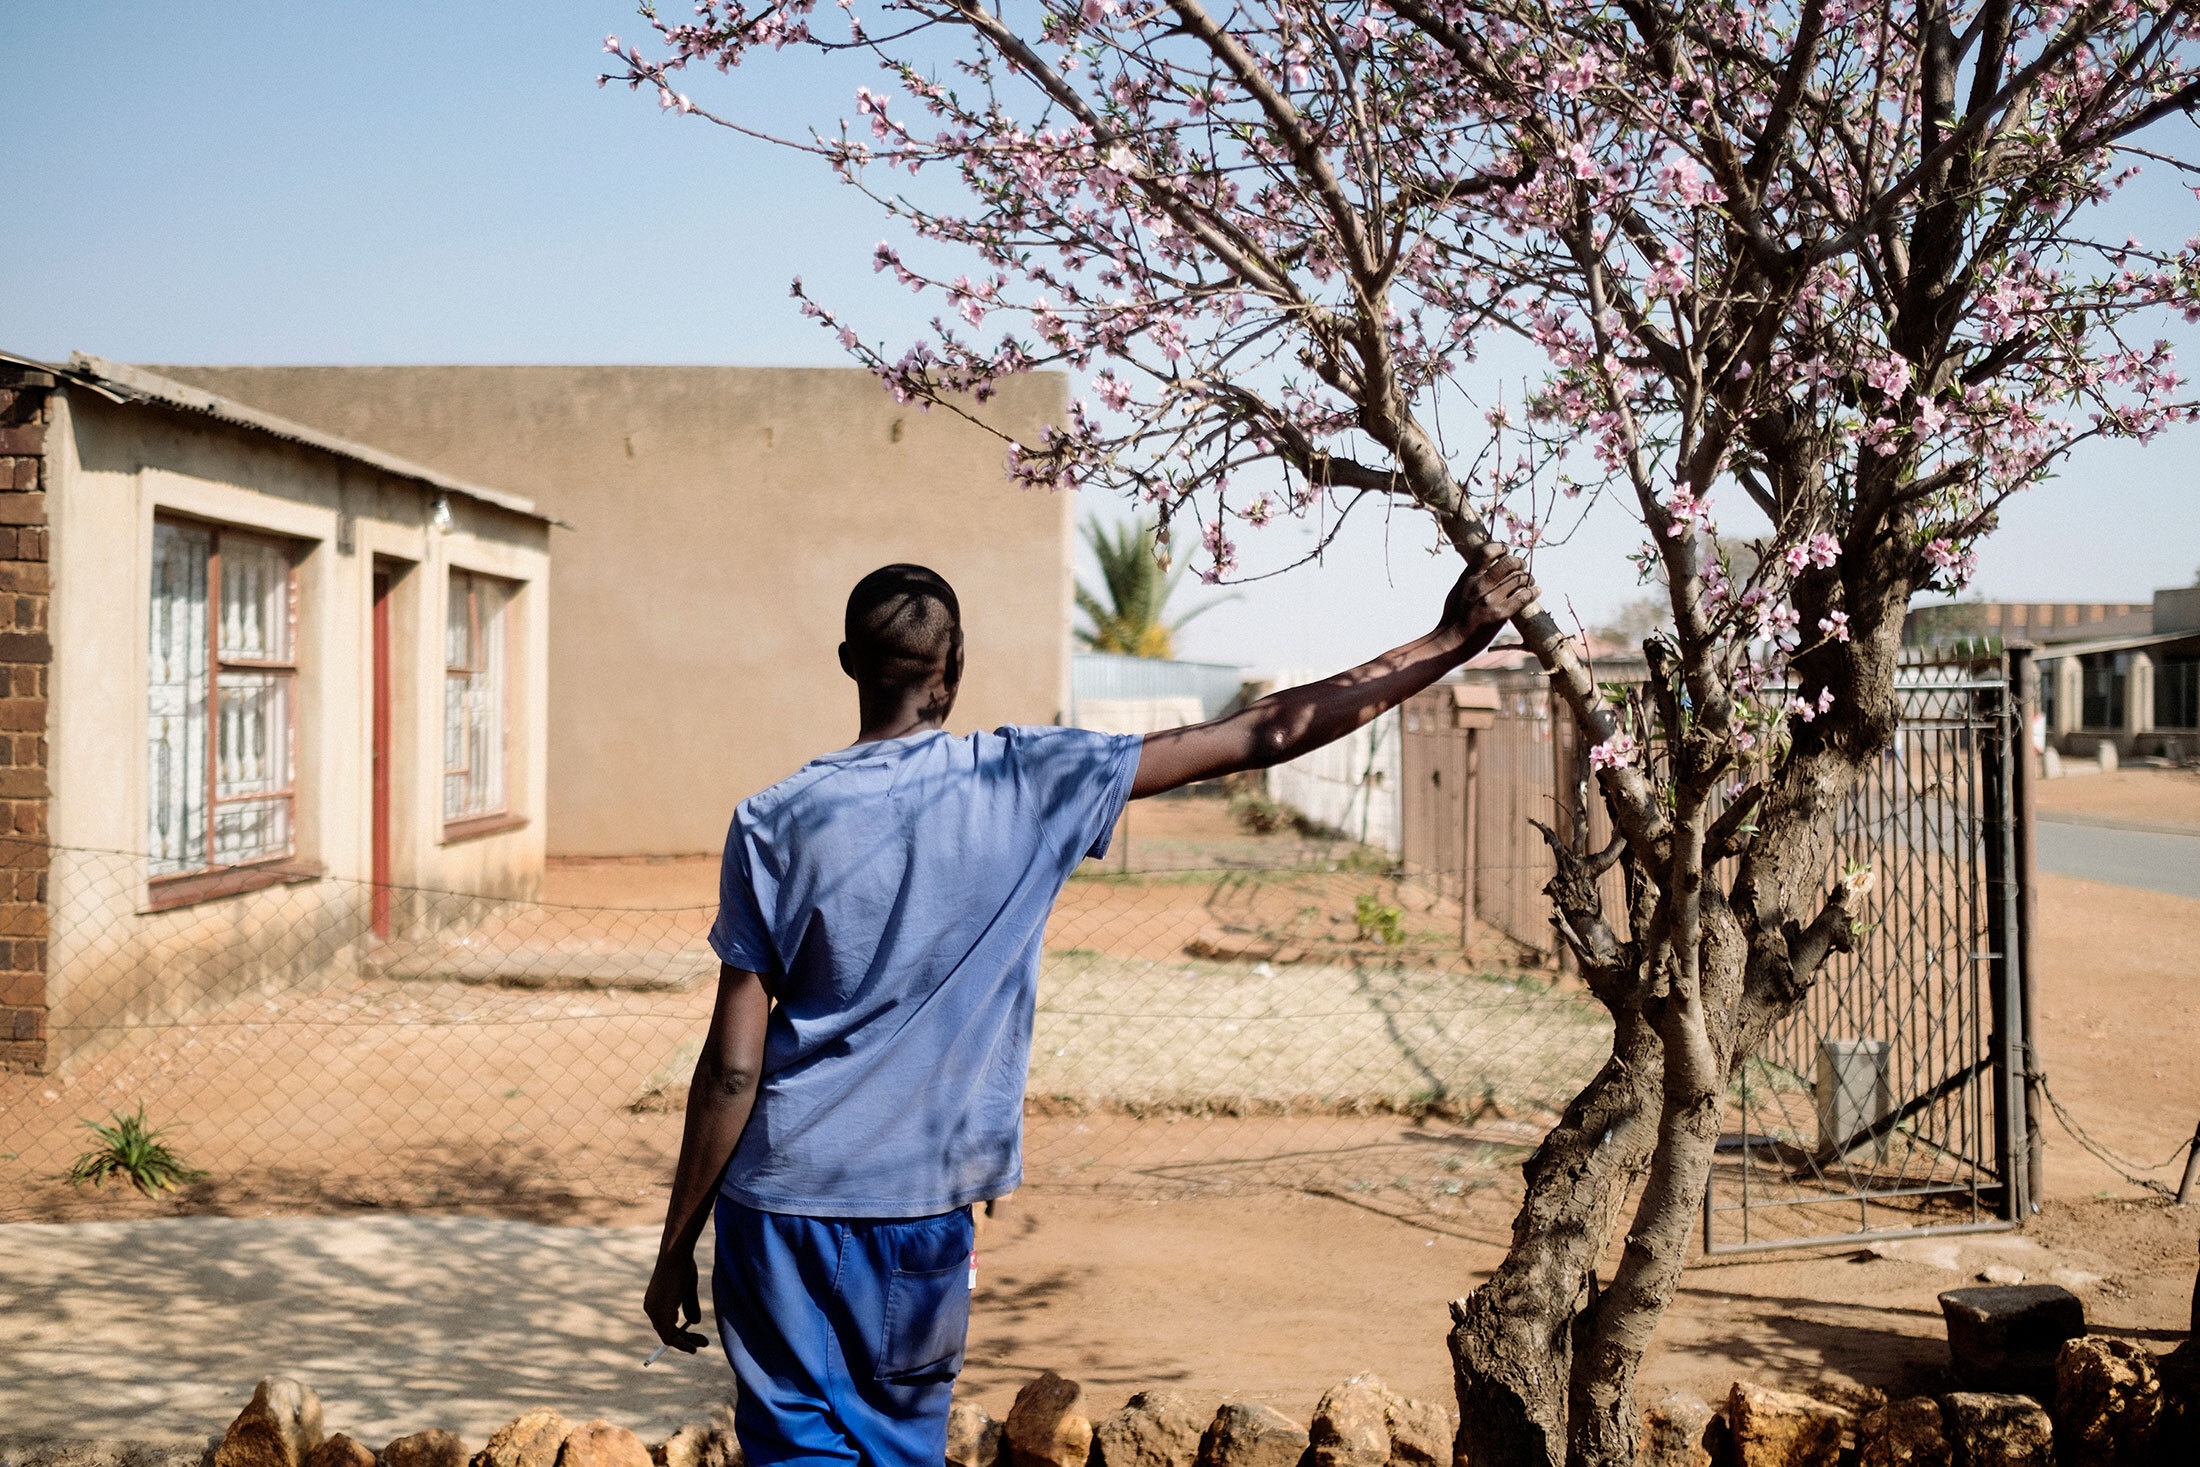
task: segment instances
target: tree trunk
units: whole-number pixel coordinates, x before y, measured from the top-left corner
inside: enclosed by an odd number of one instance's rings
[[[1639,1428],[1635,1391],[1636,1375],[1653,1333],[1677,1290],[1698,1212],[1708,1188],[1732,1066],[1735,1001],[1742,987],[1747,952],[1738,926],[1722,899],[1706,896],[1698,923],[1681,925],[1696,957],[1692,979],[1680,964],[1666,996],[1651,1006],[1665,1045],[1657,1145],[1614,1280],[1593,1302],[1578,1331],[1584,1342],[1573,1364],[1569,1409],[1569,1464],[1628,1464],[1633,1462]]]
[[[1652,1027],[1637,1017],[1618,1025],[1613,1053],[1526,1163],[1527,1193],[1514,1224],[1513,1245],[1491,1280],[1454,1305],[1450,1344],[1461,1416],[1458,1455],[1476,1467],[1559,1467],[1564,1459],[1573,1326],[1594,1280],[1595,1262],[1633,1182],[1647,1164],[1656,1137],[1662,1049]]]
[[[1826,954],[1849,945],[1848,888],[1838,884],[1807,927],[1789,917],[1823,892],[1831,814],[1852,785],[1860,758],[1893,724],[1889,715],[1839,752],[1821,747],[1791,761],[1765,811],[1765,830],[1729,893],[1703,880],[1701,812],[1683,817],[1674,844],[1685,856],[1657,882],[1629,858],[1631,937],[1622,943],[1606,926],[1595,885],[1596,859],[1553,843],[1558,870],[1546,888],[1591,989],[1615,1017],[1613,1053],[1524,1167],[1527,1187],[1507,1257],[1487,1284],[1453,1306],[1452,1354],[1461,1418],[1458,1451],[1471,1467],[1625,1467],[1633,1461],[1640,1420],[1633,1390],[1641,1359],[1678,1286],[1714,1160],[1726,1089],[1736,1066],[1801,1002]],[[1599,1289],[1595,1266],[1636,1183],[1645,1183],[1611,1286]]]

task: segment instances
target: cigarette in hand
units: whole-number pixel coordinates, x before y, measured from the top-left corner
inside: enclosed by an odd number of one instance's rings
[[[671,1348],[671,1344],[667,1343],[661,1345],[643,1360],[642,1365],[644,1369],[651,1366]]]

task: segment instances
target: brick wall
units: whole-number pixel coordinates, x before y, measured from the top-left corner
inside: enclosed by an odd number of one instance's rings
[[[0,1069],[41,1071],[47,1066],[48,847],[47,702],[51,650],[48,632],[49,582],[45,444],[52,377],[0,362]]]

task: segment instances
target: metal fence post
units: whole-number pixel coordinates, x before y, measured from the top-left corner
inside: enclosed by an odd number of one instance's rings
[[[2037,1213],[2044,1198],[2044,1076],[2038,1059],[2038,1015],[2035,955],[2036,911],[2036,810],[2039,751],[2033,744],[2032,731],[2039,714],[2039,666],[2032,647],[2020,644],[2008,647],[2010,677],[2016,700],[2016,728],[2014,740],[2014,811],[2016,956],[2022,1031],[2019,1051],[2023,1069],[2024,1116],[2027,1136],[2025,1174],[2027,1211]]]
[[[2019,946],[2014,792],[2011,766],[2017,753],[2011,691],[2004,661],[1999,685],[1980,690],[1982,791],[1989,953],[1989,1001],[1994,1023],[1989,1039],[1995,1115],[1995,1171],[2002,1184],[2000,1216],[2011,1223],[2025,1216],[2025,1162],[2029,1140],[2024,1127],[2024,1091],[2021,983],[2017,970]]]

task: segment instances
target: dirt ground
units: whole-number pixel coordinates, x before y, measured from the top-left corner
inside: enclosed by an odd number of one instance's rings
[[[2129,768],[2103,773],[2083,761],[2066,761],[2062,778],[2037,781],[2037,804],[2041,810],[2155,824],[2183,825],[2200,832],[2200,768]]]
[[[1446,1303],[1470,1290],[1502,1254],[1510,1207],[1490,1204],[1447,1216],[1395,1216],[1361,1200],[1282,1194],[1259,1199],[1150,1202],[1081,1198],[1031,1189],[1011,1201],[983,1241],[967,1385],[997,1415],[1032,1374],[1047,1367],[1078,1376],[1110,1405],[1138,1389],[1165,1385],[1198,1399],[1265,1399],[1303,1422],[1320,1392],[1351,1373],[1370,1369],[1410,1396],[1449,1399]],[[1714,1259],[1691,1267],[1645,1366],[1644,1387],[1720,1395],[1737,1376],[1822,1390],[1860,1384],[1900,1392],[1932,1389],[1944,1379],[1945,1339],[1936,1296],[1993,1264],[2012,1264],[2037,1281],[2058,1277],[2077,1287],[2096,1331],[2165,1346],[2181,1336],[2189,1303],[2200,1218],[2144,1203],[2054,1202],[2024,1234],[1948,1238],[1800,1255]]]
[[[1164,1383],[1198,1399],[1263,1398],[1303,1420],[1322,1388],[1366,1368],[1411,1394],[1443,1400],[1449,1391],[1444,1304],[1470,1289],[1503,1254],[1517,1193],[1511,1167],[1534,1140],[1534,1123],[1486,1120],[1464,1128],[1397,1118],[1244,1118],[1233,1129],[1085,1118],[1087,1148],[1103,1157],[1136,1150],[1140,1168],[1291,1183],[1295,1156],[1348,1150],[1387,1185],[1315,1195],[1285,1191],[1147,1201],[1075,1193],[1042,1177],[1006,1205],[984,1245],[969,1384],[996,1413],[1038,1368],[1075,1373],[1107,1397]],[[2187,1325],[2200,1235],[2200,1208],[2172,1209],[2084,1150],[2065,1129],[2049,1123],[2044,1211],[2020,1233],[1927,1238],[1877,1245],[1697,1259],[1644,1367],[1644,1387],[1718,1394],[1738,1375],[1824,1390],[1859,1384],[1902,1393],[1941,1385],[1946,1346],[1936,1296],[1995,1265],[2074,1288],[2094,1330],[2167,1347]],[[2098,1142],[2174,1186],[2173,1155],[2200,1119],[2200,901],[2044,875],[2039,885],[2041,1054],[2054,1096]],[[1399,1185],[1462,1147],[1482,1147],[1492,1164],[1466,1174],[1481,1184],[1451,1196]],[[1041,1127],[1034,1123],[1034,1148],[1063,1149]],[[1152,1138],[1183,1132],[1179,1157]],[[2100,810],[2107,798],[2064,806]]]
[[[1038,1368],[1080,1375],[1106,1402],[1160,1384],[1203,1398],[1265,1398],[1302,1419],[1318,1393],[1349,1373],[1371,1369],[1414,1396],[1445,1396],[1444,1309],[1501,1257],[1517,1193],[1517,1166],[1543,1123],[1533,1107],[1475,1113],[1129,1114],[1039,1107],[1029,1120],[1027,1189],[1004,1205],[984,1240],[969,1387],[997,1413]],[[659,1217],[678,1116],[634,1101],[676,1079],[678,1054],[708,1013],[708,987],[657,993],[557,993],[417,982],[400,990],[331,991],[162,1038],[64,1077],[0,1077],[0,1193],[41,1218],[421,1208],[561,1221],[645,1226]],[[1999,1262],[2079,1291],[2096,1328],[2162,1344],[2183,1327],[2190,1302],[2200,1209],[2169,1210],[2051,1126],[2046,1209],[2024,1232],[1698,1261],[1646,1369],[1645,1384],[1718,1392],[1738,1373],[1802,1384],[1930,1385],[1944,1357],[1936,1294]],[[2056,1099],[2107,1150],[2158,1167],[2200,1123],[2200,901],[2044,876],[2039,887],[2042,1056]],[[228,1113],[240,1137],[284,1136],[290,1162],[226,1165],[181,1132],[188,1153],[221,1175],[162,1201],[64,1188],[21,1138],[67,1135],[72,1122],[145,1095],[167,1084],[165,1115]],[[1232,915],[1211,882],[1148,882],[1114,925],[1096,922],[1123,886],[1090,879],[1073,885],[1055,937],[1078,950],[1181,953],[1186,936]],[[707,908],[715,860],[563,864],[551,874],[551,900],[587,905]],[[1181,871],[1245,841],[1215,808],[1140,807],[1135,847]],[[1327,951],[1351,950],[1359,936],[1324,885],[1331,848],[1291,837],[1308,870],[1248,901],[1311,890],[1309,925],[1287,937]],[[403,1155],[400,1178],[385,1147],[393,1116],[458,1114],[467,1124]],[[1407,935],[1456,919],[1399,901]],[[2123,786],[2103,783],[2089,808],[2120,807]],[[1514,980],[1549,989],[1552,975],[1512,973]]]

